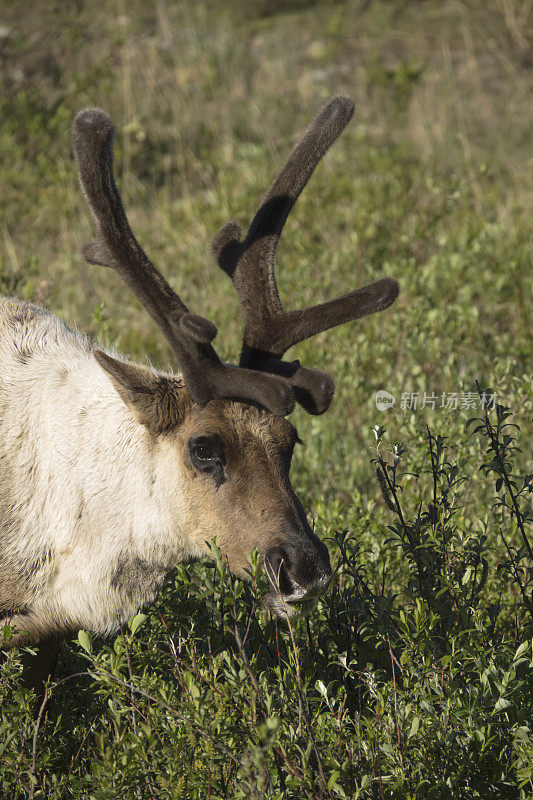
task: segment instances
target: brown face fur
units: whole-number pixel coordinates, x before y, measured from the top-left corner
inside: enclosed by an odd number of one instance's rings
[[[284,526],[290,525],[296,514],[293,495],[288,476],[293,448],[297,438],[296,430],[287,420],[250,406],[225,400],[211,401],[205,408],[190,405],[182,424],[178,425],[173,434],[180,459],[189,478],[186,502],[188,519],[199,521],[194,534],[196,544],[202,548],[215,537],[233,572],[242,575],[249,566],[248,557],[255,547],[263,557],[268,548],[284,542]],[[201,472],[194,462],[191,452],[191,442],[204,441],[204,436],[207,441],[218,444],[220,458],[223,463],[221,470]]]
[[[281,593],[288,603],[301,602],[323,590],[328,583],[331,573],[327,551],[311,530],[302,507],[290,484],[289,473],[294,445],[298,440],[296,430],[287,420],[251,405],[224,399],[213,400],[203,407],[193,403],[189,393],[174,376],[159,375],[144,367],[119,361],[104,353],[96,352],[97,361],[110,377],[120,396],[140,423],[151,432],[158,444],[166,496],[176,523],[176,536],[181,539],[182,552],[193,557],[209,552],[209,545],[214,538],[233,572],[244,577],[249,569],[249,557],[254,549],[258,550],[271,586],[270,606],[280,614],[278,600]]]

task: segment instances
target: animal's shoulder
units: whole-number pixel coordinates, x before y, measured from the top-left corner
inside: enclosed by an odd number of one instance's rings
[[[0,297],[0,319],[2,324],[15,326],[33,324],[47,317],[54,318],[52,314],[41,307],[30,302],[10,297]]]
[[[87,351],[92,349],[92,343],[89,338],[69,328],[60,318],[43,308],[30,302],[8,297],[0,297],[0,346],[4,352],[11,349],[22,350],[26,353],[33,351],[50,352],[64,347]]]

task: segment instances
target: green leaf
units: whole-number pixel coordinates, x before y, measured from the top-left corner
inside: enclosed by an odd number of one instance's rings
[[[139,613],[131,618],[128,624],[132,635],[135,635],[136,633],[144,623],[147,618],[147,614]]]
[[[78,634],[78,642],[80,645],[87,653],[92,654],[92,641],[90,633],[84,630],[80,630]]]
[[[527,742],[529,739],[530,731],[529,727],[525,726],[520,726],[515,729],[514,733],[516,738],[520,739],[522,741]]]
[[[328,790],[331,790],[340,774],[340,770],[334,770],[331,774],[331,775],[327,783],[327,786]]]
[[[18,732],[19,731],[15,730],[4,739],[0,744],[0,756],[8,749],[9,745],[13,739],[14,739]]]
[[[190,691],[191,696],[194,700],[198,699],[200,695],[200,691],[197,685],[196,684],[192,684],[189,688],[189,693]]]
[[[518,660],[519,658],[527,653],[532,645],[532,642],[526,641],[519,645],[514,655],[513,660],[514,661]]]
[[[471,567],[467,567],[461,581],[463,585],[467,584],[471,577],[473,571]]]
[[[494,713],[499,713],[497,712],[503,711],[508,708],[512,705],[510,701],[503,697],[500,697],[498,701],[496,703],[494,709]]]

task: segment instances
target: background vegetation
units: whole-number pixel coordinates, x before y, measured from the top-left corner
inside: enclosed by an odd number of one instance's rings
[[[137,357],[168,369],[171,355],[152,324],[111,272],[84,265],[78,253],[91,228],[77,182],[68,133],[75,112],[87,104],[109,109],[117,124],[116,161],[122,192],[137,236],[192,309],[209,316],[219,327],[217,346],[225,358],[237,357],[240,326],[233,288],[209,258],[209,239],[229,217],[246,224],[298,133],[330,94],[345,90],[357,103],[353,123],[321,165],[292,214],[278,256],[279,287],[286,306],[299,307],[389,274],[401,281],[401,297],[390,310],[296,347],[294,356],[331,370],[338,386],[333,407],[324,418],[293,415],[306,446],[294,458],[293,484],[330,551],[336,570],[331,590],[307,619],[278,624],[259,609],[260,576],[248,587],[228,576],[221,560],[176,570],[157,603],[112,642],[93,641],[86,633],[63,650],[49,713],[34,722],[30,697],[20,686],[20,655],[13,653],[0,671],[0,796],[7,798],[502,798],[529,798],[533,792],[532,577],[528,440],[531,411],[531,125],[531,3],[526,0],[337,0],[267,0],[9,2],[0,0],[0,291],[44,303],[66,321]],[[496,407],[484,414],[476,383],[497,393]],[[381,388],[396,396],[394,408],[379,412],[374,395]],[[419,393],[416,410],[401,403],[402,394]],[[435,407],[423,406],[423,393],[436,396]]]

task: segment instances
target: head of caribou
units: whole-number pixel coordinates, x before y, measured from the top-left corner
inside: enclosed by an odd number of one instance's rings
[[[286,419],[297,401],[310,414],[324,414],[331,402],[335,386],[329,374],[282,358],[291,346],[325,330],[387,308],[398,297],[398,282],[387,277],[328,302],[300,310],[283,310],[274,278],[274,254],[284,224],[295,202],[323,155],[349,122],[354,106],[347,96],[332,96],[305,132],[265,196],[244,238],[236,222],[227,223],[213,240],[212,253],[237,290],[242,315],[243,339],[239,365],[222,364],[212,345],[217,329],[209,320],[191,313],[141,249],[128,223],[113,176],[112,143],[114,129],[110,117],[100,109],[88,108],[78,113],[73,126],[73,143],[81,184],[96,224],[97,239],[82,248],[88,263],[109,266],[118,272],[167,337],[183,377],[162,375],[95,350],[95,357],[110,377],[117,392],[138,421],[150,432],[160,453],[167,504],[174,509],[177,529],[192,557],[206,551],[206,543],[215,537],[233,572],[246,573],[249,553],[257,547],[270,585],[269,604],[274,612],[290,614],[316,596],[329,584],[331,569],[327,549],[312,531],[303,508],[291,487],[289,473],[293,449],[298,437],[295,429]],[[173,483],[180,474],[179,491]]]

